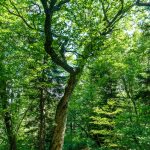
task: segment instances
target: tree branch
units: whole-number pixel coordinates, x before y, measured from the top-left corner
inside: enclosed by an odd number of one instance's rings
[[[54,11],[57,11],[61,9],[62,5],[63,5],[71,1],[69,0],[64,0],[60,1],[55,7],[54,5]]]
[[[105,35],[109,33],[113,30],[115,23],[121,19],[124,15],[124,14],[130,10],[134,5],[134,4],[131,5],[126,8],[124,8],[124,4],[123,0],[120,0],[121,4],[121,8],[120,9],[116,14],[112,20],[110,22],[105,29],[101,34],[101,35]]]
[[[44,27],[45,37],[45,42],[44,46],[45,50],[50,56],[53,62],[57,64],[57,65],[61,67],[65,70],[71,74],[74,74],[78,72],[74,69],[76,68],[74,68],[69,65],[68,65],[66,61],[62,60],[61,59],[56,52],[55,52],[53,47],[52,46],[53,39],[52,35],[51,26],[52,23],[53,9],[56,2],[56,0],[52,0],[50,3],[50,4],[49,8],[48,5],[46,1],[47,0],[41,0],[44,10],[45,14],[45,23]]]
[[[19,123],[18,122],[18,126],[16,128],[16,134],[18,134],[18,132],[22,123],[26,116],[26,115],[30,109],[31,106],[34,100],[32,100],[28,107],[23,114],[23,115]]]
[[[11,5],[13,6],[17,14],[13,13],[15,15],[21,18],[28,28],[29,27],[31,29],[36,29],[34,25],[33,24],[34,27],[31,26],[23,16],[22,16],[17,8],[11,0],[9,0]]]
[[[100,0],[101,4],[102,4],[102,8],[104,17],[104,19],[109,25],[110,22],[109,21],[106,13],[107,11],[105,8],[104,4],[102,0]]]
[[[149,2],[145,3],[147,2],[143,3],[145,2],[140,2],[140,0],[137,0],[136,3],[137,6],[146,6],[150,7],[150,2]]]
[[[22,16],[17,8],[11,0],[9,0],[11,5],[12,5],[16,12],[16,13],[10,10],[6,4],[4,4],[0,3],[0,5],[6,9],[8,13],[9,13],[20,18],[28,28],[36,31],[43,32],[45,31],[38,29],[37,29],[34,22],[33,21],[33,26],[28,23],[26,19]]]
[[[119,0],[121,1],[121,6],[120,10],[119,10],[111,21],[109,25],[110,27],[114,22],[115,24],[115,22],[120,15],[122,15],[124,6],[124,4],[123,0]]]
[[[15,13],[12,11],[5,5],[0,4],[1,5],[5,8],[8,12],[9,13],[22,19],[26,26],[31,29],[36,29],[30,25],[23,16],[21,16],[19,12],[19,15],[17,11],[17,13]]]
[[[72,53],[76,55],[77,56],[79,56],[83,58],[85,57],[83,55],[78,53],[79,52],[73,51],[66,51],[66,53]]]

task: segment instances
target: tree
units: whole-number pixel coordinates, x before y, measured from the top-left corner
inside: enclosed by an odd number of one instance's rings
[[[71,96],[77,82],[78,82],[79,78],[80,77],[84,66],[93,49],[91,42],[94,42],[93,38],[94,39],[100,39],[101,36],[104,36],[111,32],[113,28],[115,23],[123,16],[125,10],[124,5],[123,1],[121,1],[119,10],[117,12],[111,19],[107,17],[111,17],[106,15],[106,11],[107,11],[103,2],[101,2],[103,10],[104,20],[105,21],[107,25],[103,28],[103,32],[97,37],[93,37],[92,41],[89,43],[87,43],[87,45],[83,51],[82,55],[84,59],[77,60],[77,61],[79,65],[75,68],[69,65],[66,60],[60,57],[55,51],[53,45],[52,22],[53,16],[55,12],[55,9],[59,10],[63,4],[68,2],[70,1],[61,1],[57,4],[57,0],[51,1],[49,2],[49,6],[47,1],[43,0],[41,0],[44,9],[45,15],[45,23],[44,27],[45,37],[45,50],[50,56],[53,62],[60,66],[66,71],[70,74],[67,85],[65,89],[64,95],[61,99],[57,107],[55,119],[56,125],[53,136],[51,150],[57,150],[62,149],[62,148],[64,137],[65,128],[66,124],[68,101],[70,97]]]

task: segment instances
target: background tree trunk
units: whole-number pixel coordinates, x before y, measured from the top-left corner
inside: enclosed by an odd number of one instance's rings
[[[4,78],[4,80],[0,82],[1,87],[0,88],[0,96],[2,104],[2,108],[4,112],[3,117],[4,115],[4,122],[6,129],[7,136],[8,138],[9,150],[16,150],[17,148],[16,139],[16,135],[14,133],[13,128],[11,115],[9,111],[9,104],[7,96],[7,92],[6,90],[7,88],[6,81]]]
[[[45,99],[43,93],[44,95],[44,92],[42,88],[40,91],[40,95],[39,110],[40,115],[39,118],[39,122],[40,120],[39,127],[39,137],[38,135],[39,139],[39,141],[38,139],[39,143],[39,150],[44,150],[45,148],[45,117],[44,113]]]

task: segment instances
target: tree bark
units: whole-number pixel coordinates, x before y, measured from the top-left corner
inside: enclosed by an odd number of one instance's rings
[[[50,150],[62,150],[64,141],[64,137],[66,126],[67,117],[68,103],[70,96],[71,96],[77,82],[77,75],[73,75],[71,74],[69,79],[68,82],[68,83],[65,89],[64,95],[61,99],[57,107],[56,112],[55,120],[56,126],[55,124],[54,132],[52,140],[52,143],[50,147]]]

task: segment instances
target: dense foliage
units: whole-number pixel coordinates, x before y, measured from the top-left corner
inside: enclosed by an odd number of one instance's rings
[[[149,2],[147,1],[115,0],[43,0],[39,1],[27,0],[1,0],[0,5],[0,24],[1,28],[0,45],[0,142],[0,150],[45,150],[49,149],[54,150],[116,150],[149,150],[150,146],[150,67],[150,46]]]

